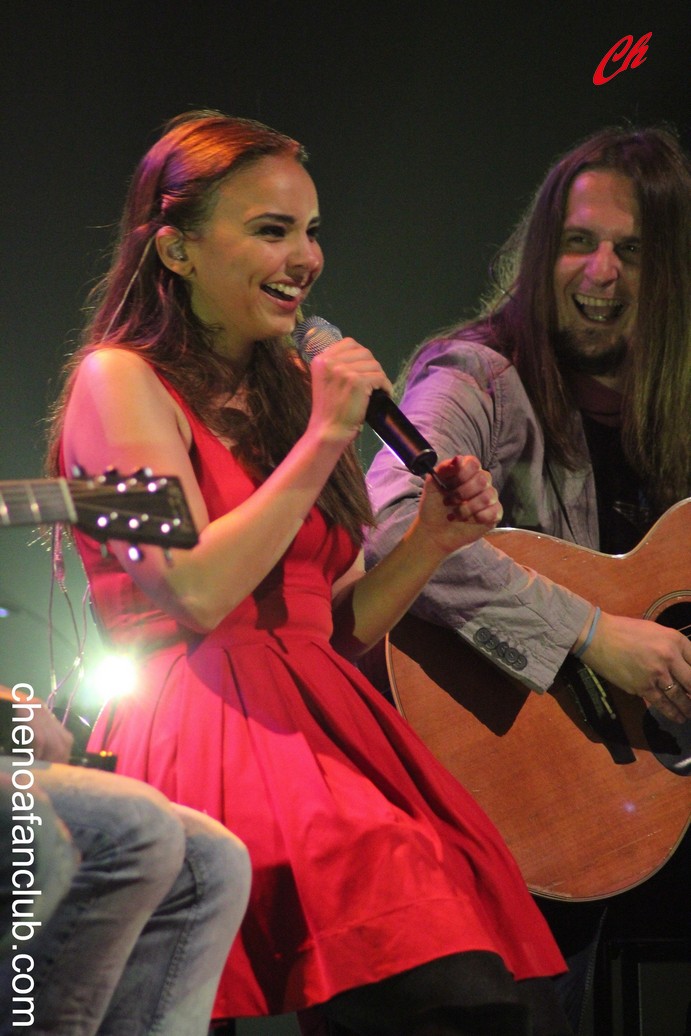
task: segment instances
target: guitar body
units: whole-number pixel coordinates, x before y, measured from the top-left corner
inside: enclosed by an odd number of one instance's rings
[[[618,717],[617,734],[593,725],[571,682],[559,679],[546,695],[534,693],[493,665],[453,632],[407,615],[386,639],[387,667],[396,706],[440,762],[470,791],[501,832],[532,891],[551,898],[570,900],[596,899],[621,892],[645,880],[665,863],[681,840],[691,816],[691,720],[682,725],[671,724],[633,696],[597,681],[597,703],[604,694],[606,714],[612,708]],[[522,565],[535,570],[615,614],[655,620],[688,631],[691,621],[691,499],[670,509],[630,554],[612,557],[544,535],[516,530],[495,530],[488,539]]]

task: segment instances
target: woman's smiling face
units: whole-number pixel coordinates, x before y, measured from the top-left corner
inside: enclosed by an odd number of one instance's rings
[[[297,311],[323,267],[323,255],[317,240],[319,225],[318,199],[313,181],[302,165],[291,156],[266,156],[231,173],[221,185],[211,216],[199,231],[185,234],[184,248],[190,265],[183,275],[189,287],[192,309],[204,323],[218,329],[216,343],[218,350],[241,363],[245,360],[255,341],[289,334],[294,329]]]

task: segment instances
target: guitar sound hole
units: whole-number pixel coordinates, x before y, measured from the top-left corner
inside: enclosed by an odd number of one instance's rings
[[[667,719],[656,708],[649,708],[644,716],[643,728],[651,750],[661,764],[674,773],[683,776],[691,776],[691,719],[680,725]],[[691,639],[691,603],[683,602],[669,606],[655,618],[663,626],[680,630],[687,638]]]

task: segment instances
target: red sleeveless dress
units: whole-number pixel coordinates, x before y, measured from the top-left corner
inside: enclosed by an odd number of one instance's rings
[[[254,866],[250,906],[221,980],[214,1016],[233,1017],[290,1012],[326,1001],[340,991],[376,981],[444,955],[470,950],[495,951],[518,979],[563,972],[564,962],[499,833],[465,790],[438,764],[408,725],[358,671],[332,648],[331,585],[353,562],[357,551],[346,532],[330,524],[315,506],[279,565],[212,633],[202,636],[186,630],[152,604],[110,555],[102,559],[98,544],[77,533],[98,617],[110,642],[139,656],[140,682],[136,692],[101,713],[89,748],[106,748],[118,754],[118,771],[151,783],[173,800],[217,817],[246,843]],[[212,520],[241,504],[257,487],[232,454],[205,428],[170,387],[166,386],[185,411],[193,433],[192,461]]]

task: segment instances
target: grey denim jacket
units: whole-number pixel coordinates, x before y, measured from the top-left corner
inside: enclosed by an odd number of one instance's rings
[[[479,342],[441,338],[426,344],[412,366],[400,407],[435,449],[440,460],[458,454],[475,454],[490,473],[504,509],[503,525],[536,531],[598,549],[597,513],[594,480],[590,466],[574,473],[545,461],[544,436],[515,368],[507,359]],[[547,690],[588,617],[592,605],[563,587],[518,565],[484,539],[449,556],[421,593],[411,610],[419,617],[454,630],[503,669],[537,691]],[[376,455],[366,478],[378,525],[369,532],[365,547],[366,563],[370,567],[390,551],[415,516],[423,481],[410,473],[386,447]],[[575,433],[585,442],[579,414],[574,414]],[[495,649],[498,642],[503,648],[500,658]]]

